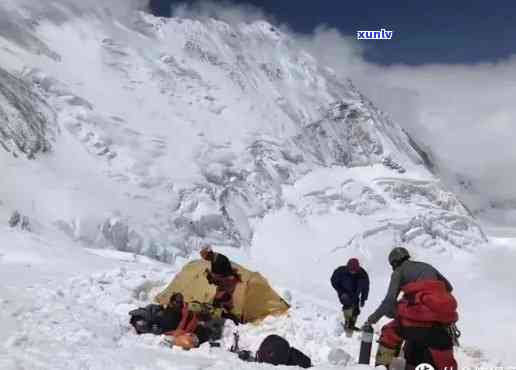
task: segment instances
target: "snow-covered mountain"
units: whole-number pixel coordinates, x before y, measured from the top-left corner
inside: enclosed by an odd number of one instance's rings
[[[235,259],[265,273],[278,287],[293,290],[300,310],[293,318],[270,326],[306,344],[318,363],[324,364],[331,347],[344,345],[344,339],[329,339],[322,351],[315,346],[328,335],[337,306],[327,280],[333,268],[352,255],[359,255],[380,283],[372,294],[378,302],[389,277],[385,257],[392,245],[407,245],[418,256],[441,262],[448,271],[455,271],[451,261],[458,256],[469,262],[473,251],[480,254],[487,239],[479,225],[457,197],[442,188],[438,179],[425,168],[425,159],[411,138],[347,81],[342,79],[297,46],[295,41],[267,22],[233,25],[216,20],[162,19],[109,2],[98,8],[92,0],[77,5],[66,1],[41,6],[14,0],[0,4],[0,219],[12,224],[0,230],[3,241],[0,258],[18,274],[26,261],[40,272],[26,277],[30,287],[41,275],[53,282],[76,272],[90,276],[91,284],[110,285],[114,289],[94,288],[81,298],[74,292],[89,283],[86,277],[76,278],[60,288],[42,287],[42,302],[61,301],[27,311],[6,307],[23,289],[20,281],[5,291],[6,313],[20,318],[20,323],[42,325],[45,340],[31,339],[30,328],[8,340],[7,350],[32,353],[24,368],[40,361],[44,369],[53,361],[38,354],[38,350],[70,346],[86,356],[84,367],[67,356],[62,368],[116,368],[112,363],[90,358],[92,349],[80,349],[81,341],[107,334],[114,343],[99,341],[98,348],[128,348],[138,344],[135,338],[128,339],[127,326],[84,328],[100,318],[84,311],[85,324],[65,310],[77,300],[102,313],[103,320],[124,320],[128,308],[143,303],[135,293],[149,278],[154,286],[161,284],[204,242],[212,243]],[[56,303],[61,319],[73,323],[63,331],[86,330],[75,338],[54,337],[43,313]],[[461,356],[473,364],[484,364],[483,355],[466,348]],[[477,322],[478,307],[465,313],[467,323]],[[323,332],[316,322],[304,323],[314,311],[323,322]],[[124,268],[101,275],[98,271],[113,268],[113,258]],[[144,255],[173,265],[172,269],[135,255]],[[28,220],[22,231],[13,212]],[[50,263],[49,246],[55,247],[57,262]],[[114,249],[134,255],[104,251],[97,248]],[[65,245],[72,245],[67,263]],[[474,301],[465,292],[464,302]],[[22,299],[32,303],[29,292]],[[2,279],[13,280],[7,271]],[[307,269],[312,275],[299,274]]]
[[[48,175],[57,198],[50,200],[41,183],[26,179],[25,194],[17,187],[6,191],[4,208],[26,214],[36,222],[56,225],[71,236],[88,244],[102,244],[171,261],[177,253],[184,255],[202,240],[224,245],[249,246],[253,238],[253,222],[272,210],[288,206],[282,186],[293,184],[316,169],[332,167],[363,168],[360,172],[374,174],[363,184],[350,177],[328,189],[313,189],[307,198],[333,206],[377,227],[398,229],[401,238],[429,246],[444,241],[457,245],[472,245],[485,241],[480,229],[454,196],[445,192],[423,167],[423,162],[406,135],[352,86],[297,47],[293,40],[264,21],[233,27],[217,20],[159,19],[137,12],[130,21],[120,22],[106,14],[84,12],[80,17],[67,7],[52,10],[60,22],[18,8],[10,11],[11,32],[3,33],[1,82],[3,122],[2,147],[16,159],[6,159],[18,178],[26,160],[36,157],[33,168],[40,162],[59,162],[59,170],[38,169]],[[382,221],[390,213],[398,219],[395,223]],[[66,206],[61,198],[66,193]]]

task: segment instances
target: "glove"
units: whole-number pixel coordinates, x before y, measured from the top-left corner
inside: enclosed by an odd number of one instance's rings
[[[222,308],[220,307],[216,307],[214,304],[212,311],[211,309],[211,314],[212,318],[219,319],[221,319],[223,317],[223,313],[224,313]]]
[[[368,332],[368,331],[372,331],[372,324],[368,321],[367,321],[362,325],[361,330],[361,331],[365,331]]]
[[[369,316],[364,324],[364,326],[367,325],[370,327],[371,327],[375,324],[376,324],[378,320],[375,321],[372,317],[372,316],[373,315]]]
[[[254,359],[251,351],[243,350],[241,351],[239,351],[238,354],[239,359],[250,362],[254,361]]]

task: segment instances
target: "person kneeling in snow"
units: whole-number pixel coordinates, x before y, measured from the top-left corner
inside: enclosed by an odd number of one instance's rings
[[[169,307],[171,313],[170,317],[164,316],[163,321],[168,322],[176,321],[177,323],[173,329],[162,333],[169,337],[168,343],[181,347],[186,350],[197,347],[201,344],[208,341],[219,339],[222,336],[223,320],[212,317],[210,308],[202,304],[196,302],[186,303],[181,293],[174,293],[170,299]]]
[[[205,271],[207,280],[211,284],[216,286],[216,292],[213,301],[213,306],[222,309],[224,317],[229,318],[236,322],[240,321],[230,314],[233,307],[233,294],[236,288],[237,284],[241,282],[241,279],[237,271],[233,267],[229,259],[223,254],[213,252],[210,246],[206,246],[201,250],[200,254],[203,259],[211,262],[211,268]]]
[[[451,292],[453,288],[446,278],[431,265],[410,260],[409,252],[405,248],[397,247],[392,250],[388,258],[393,271],[387,295],[379,307],[368,319],[364,325],[364,329],[378,322],[384,315],[395,319],[382,328],[376,359],[376,366],[383,365],[388,368],[393,358],[399,354],[403,341],[406,341],[404,350],[408,368],[413,368],[423,363],[430,364],[437,370],[457,370],[457,364],[453,352],[454,341],[457,331],[455,325],[458,319],[457,303]],[[400,292],[404,292],[401,300],[397,301]]]
[[[239,358],[245,361],[265,363],[275,365],[298,366],[302,368],[308,368],[312,367],[311,359],[303,353],[294,347],[291,347],[288,341],[282,337],[277,335],[268,335],[262,342],[254,357],[250,351],[238,351]]]
[[[129,313],[132,316],[130,321],[138,334],[142,334],[151,333],[157,335],[165,335],[169,337],[168,342],[186,349],[191,349],[205,342],[220,339],[222,334],[223,320],[219,319],[213,317],[211,308],[199,303],[193,302],[189,304],[185,302],[181,293],[174,293],[171,297],[166,307],[154,304],[134,310]]]
[[[337,293],[342,306],[345,322],[345,329],[350,331],[359,329],[355,327],[360,310],[360,307],[364,307],[365,303],[368,298],[370,284],[368,274],[360,265],[359,261],[355,258],[350,258],[346,266],[341,266],[334,271],[331,278],[331,284]]]

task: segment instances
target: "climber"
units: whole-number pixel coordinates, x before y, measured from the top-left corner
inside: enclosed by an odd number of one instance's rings
[[[130,322],[133,326],[138,334],[144,334],[151,333],[157,335],[165,335],[169,343],[186,349],[190,349],[208,341],[212,344],[221,338],[224,324],[224,319],[213,315],[214,308],[210,305],[197,302],[185,303],[182,293],[174,293],[166,305],[160,305],[152,304],[145,307],[134,310],[129,313],[131,317]]]
[[[216,286],[216,292],[213,301],[214,306],[222,309],[224,316],[233,320],[234,321],[239,321],[234,317],[232,317],[231,312],[233,305],[233,294],[236,288],[237,284],[241,282],[241,279],[236,269],[234,269],[229,259],[223,254],[213,252],[210,246],[206,246],[201,250],[200,254],[203,259],[211,262],[211,268],[205,270],[206,277],[209,283]]]
[[[375,312],[371,314],[364,325],[364,329],[376,323],[384,316],[395,319],[382,328],[376,359],[376,366],[383,365],[388,368],[393,358],[399,355],[403,341],[405,341],[404,353],[408,368],[412,368],[424,363],[432,365],[437,370],[457,370],[457,365],[453,352],[454,343],[458,332],[454,324],[458,321],[457,302],[451,293],[453,288],[447,279],[431,265],[411,260],[408,250],[402,247],[396,247],[390,253],[388,259],[393,270],[387,294],[382,303]],[[397,298],[400,292],[404,292],[402,297],[398,302]]]
[[[176,329],[180,323],[183,306],[183,298],[181,294],[173,294],[167,305],[162,305],[150,304],[145,307],[136,309],[128,313],[131,317],[130,322],[134,327],[137,333],[140,334],[153,333],[151,334],[159,335]]]
[[[211,310],[201,303],[196,302],[186,303],[181,293],[174,293],[170,299],[169,305],[166,308],[162,317],[162,322],[174,327],[174,329],[161,333],[169,337],[169,342],[184,349],[191,349],[205,342],[220,339],[224,323],[218,319],[211,316]]]
[[[337,292],[339,299],[341,303],[345,321],[344,326],[346,330],[359,330],[355,326],[360,311],[360,307],[364,307],[366,300],[367,302],[369,291],[369,278],[367,273],[360,265],[359,261],[355,258],[350,258],[346,266],[339,266],[333,273],[331,279],[331,283],[333,287]]]

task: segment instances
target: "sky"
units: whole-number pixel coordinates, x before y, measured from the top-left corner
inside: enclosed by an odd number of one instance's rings
[[[327,0],[311,1],[279,1],[251,1],[245,2],[204,0],[192,2],[174,2],[171,9],[169,0],[153,0],[150,7],[162,15],[182,17],[215,17],[231,24],[265,19],[278,27],[323,64],[330,67],[343,77],[352,79],[355,84],[367,97],[407,131],[433,157],[444,185],[462,196],[470,208],[476,211],[492,213],[492,204],[511,206],[493,216],[497,223],[516,224],[516,103],[516,1],[496,1],[496,8],[486,1],[473,1],[433,2],[430,8],[424,7],[420,1],[391,1],[388,6],[373,2],[367,6],[352,2]],[[394,41],[357,41],[354,31],[361,27],[388,27],[394,30]],[[466,190],[459,183],[468,184]]]
[[[494,3],[485,0],[423,1],[400,0],[367,2],[338,0],[249,0],[232,2],[236,4],[249,4],[261,9],[278,23],[286,24],[297,33],[308,34],[321,25],[339,30],[344,35],[355,36],[357,30],[373,30],[383,28],[394,31],[394,38],[390,40],[374,40],[363,41],[366,48],[364,56],[367,61],[384,65],[399,64],[418,65],[432,63],[474,63],[501,60],[516,52],[516,1],[508,0],[499,0]],[[171,6],[181,2],[173,0],[151,0],[151,6],[155,14],[166,16],[171,15]]]

